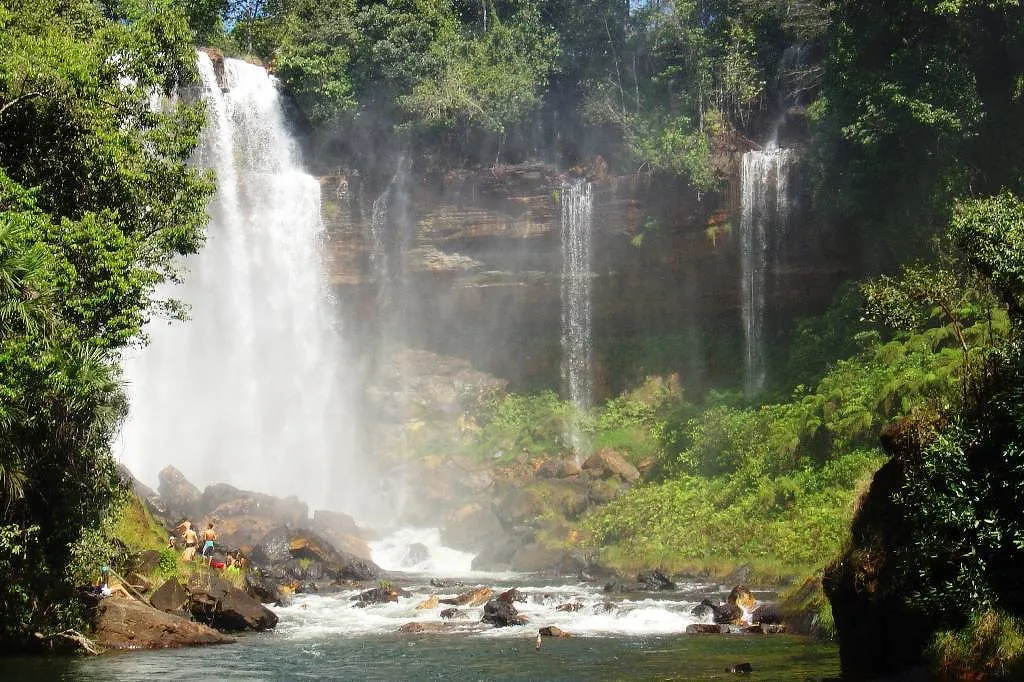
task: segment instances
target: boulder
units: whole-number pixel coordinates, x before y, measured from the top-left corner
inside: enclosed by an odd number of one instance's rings
[[[538,479],[548,479],[571,478],[578,477],[582,471],[580,467],[572,458],[560,458],[558,459],[548,459],[536,469],[535,476]]]
[[[526,603],[527,600],[524,594],[516,588],[512,588],[498,595],[497,599],[511,603],[517,602]]]
[[[399,591],[388,587],[376,587],[371,589],[366,590],[351,598],[351,601],[356,601],[355,607],[364,607],[375,604],[393,602],[397,602],[401,595]]]
[[[371,561],[333,548],[328,541],[309,530],[293,530],[285,525],[266,534],[253,549],[250,558],[251,564],[271,575],[280,574],[286,577],[302,580],[313,580],[326,579],[334,581],[357,580],[372,580],[380,577],[384,572]]]
[[[144,574],[152,574],[160,565],[162,556],[160,551],[149,549],[140,553],[137,557],[133,565],[136,572]]]
[[[416,610],[420,610],[433,609],[439,605],[439,597],[436,595],[432,595],[418,604],[417,604],[415,608]]]
[[[496,598],[489,601],[484,605],[484,612],[481,621],[498,627],[503,627],[517,625],[522,625],[528,622],[526,617],[519,615],[517,610],[511,602]]]
[[[150,605],[162,611],[183,616],[187,614],[191,596],[191,591],[174,577],[165,581],[150,597]]]
[[[161,503],[171,517],[191,517],[198,516],[200,506],[201,494],[198,488],[188,481],[182,473],[173,466],[167,466],[158,473],[158,492]]]
[[[730,604],[719,605],[712,602],[708,599],[704,599],[691,613],[696,615],[699,608],[702,618],[709,613],[716,624],[730,624],[742,622],[742,611],[734,605]]]
[[[242,548],[247,552],[269,532],[281,525],[278,521],[267,516],[233,513],[237,510],[218,508],[210,516],[202,517],[201,521],[213,520],[218,536],[218,544],[223,547]]]
[[[629,483],[634,483],[640,479],[640,473],[636,467],[630,463],[620,453],[605,447],[587,458],[582,465],[583,471],[593,476],[604,478],[616,476]]]
[[[280,604],[284,596],[293,592],[299,585],[298,581],[288,581],[283,574],[271,575],[259,569],[255,569],[248,572],[245,577],[245,589],[248,594],[262,603]]]
[[[469,617],[465,612],[453,607],[442,610],[439,614],[442,619],[450,620],[455,619],[464,619]]]
[[[95,637],[100,646],[109,649],[153,649],[229,643],[235,640],[204,624],[193,622],[180,616],[164,612],[137,600],[113,596],[100,600],[95,615]]]
[[[224,483],[206,486],[201,497],[201,508],[204,513],[221,521],[227,516],[240,515],[262,516],[274,520],[277,525],[300,526],[308,521],[308,506],[294,496],[280,498],[272,495],[239,489]]]
[[[572,635],[562,630],[556,626],[544,626],[539,629],[539,634],[544,637],[563,638],[571,638]]]
[[[696,623],[688,625],[685,630],[686,634],[725,634],[729,632],[729,628],[728,625],[720,624],[714,624]]]
[[[487,601],[493,595],[493,590],[488,587],[480,587],[475,589],[461,594],[453,598],[440,599],[439,603],[457,606],[477,606]]]
[[[222,631],[241,631],[246,630],[261,631],[275,627],[278,618],[276,614],[246,592],[239,589],[219,576],[207,575],[200,586],[191,588],[189,610],[194,619]]]
[[[662,571],[655,569],[640,572],[637,577],[637,581],[641,589],[652,591],[672,590],[676,589],[676,584]]]

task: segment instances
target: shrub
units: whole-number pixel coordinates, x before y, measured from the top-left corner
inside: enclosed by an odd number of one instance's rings
[[[972,615],[967,625],[961,629],[940,631],[935,636],[927,653],[934,672],[945,680],[982,679],[995,680],[1016,680],[1024,678],[1024,631],[1020,620],[997,610],[987,609]]]

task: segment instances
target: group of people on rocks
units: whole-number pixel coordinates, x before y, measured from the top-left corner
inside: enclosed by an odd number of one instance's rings
[[[198,550],[203,562],[213,568],[224,570],[229,573],[236,573],[241,572],[246,560],[240,551],[226,552],[223,561],[215,560],[214,555],[218,538],[212,522],[208,523],[206,528],[199,533],[193,528],[190,520],[186,519],[175,527],[183,547],[181,557],[182,561],[193,561]],[[168,547],[177,549],[179,540],[175,535],[171,535],[168,542]]]
[[[213,560],[213,553],[216,546],[217,535],[212,522],[208,523],[207,528],[203,530],[201,536],[194,530],[190,521],[186,518],[174,529],[179,532],[184,548],[181,557],[183,561],[193,561],[201,538],[203,544],[200,552],[203,562],[209,565]],[[172,535],[169,540],[169,547],[176,547],[177,543],[176,538]]]

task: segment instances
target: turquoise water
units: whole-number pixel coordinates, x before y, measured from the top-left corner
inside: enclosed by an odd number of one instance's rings
[[[521,636],[493,638],[453,634],[328,637],[297,640],[273,633],[244,635],[235,645],[150,652],[127,652],[77,660],[51,659],[0,661],[4,679],[73,680],[194,680],[198,679],[263,680],[309,679],[318,680],[577,680],[821,680],[838,677],[838,652],[834,646],[785,635],[698,635],[545,639],[540,650],[535,650],[535,632],[523,629]],[[749,661],[754,671],[746,675],[724,672],[727,666]]]

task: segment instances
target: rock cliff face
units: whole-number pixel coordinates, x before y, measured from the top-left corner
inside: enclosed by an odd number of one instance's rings
[[[331,277],[350,335],[369,360],[371,374],[381,369],[376,352],[384,340],[462,360],[509,383],[512,391],[559,387],[562,259],[560,241],[562,184],[570,175],[543,164],[495,167],[475,172],[460,171],[422,178],[401,164],[387,187],[372,187],[353,171],[321,178]],[[679,373],[688,391],[699,392],[712,384],[741,385],[743,364],[742,273],[738,183],[721,194],[700,196],[680,185],[642,175],[609,178],[600,159],[574,171],[592,181],[591,296],[595,400],[601,399],[653,374]],[[837,244],[795,215],[784,238],[775,239],[774,253],[766,254],[766,332],[772,344],[794,316],[822,308],[851,266],[847,254],[829,253]]]

